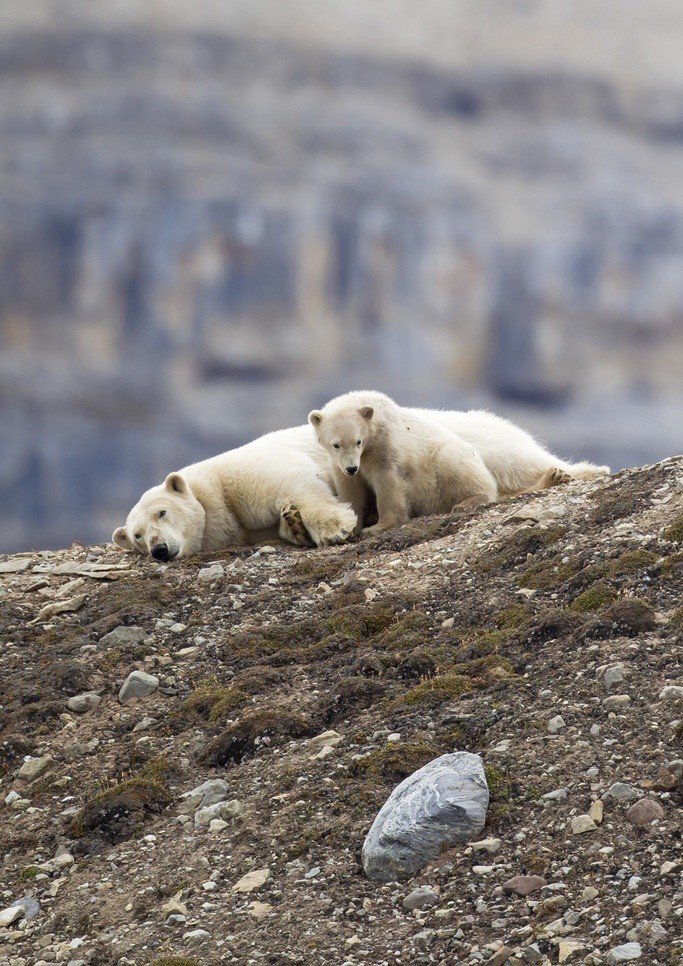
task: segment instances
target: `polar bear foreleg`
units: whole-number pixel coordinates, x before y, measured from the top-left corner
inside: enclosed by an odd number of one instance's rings
[[[343,542],[353,534],[357,524],[357,517],[351,505],[338,501],[327,485],[319,480],[311,480],[305,487],[290,493],[291,505],[298,510],[301,523],[313,543],[318,546]]]

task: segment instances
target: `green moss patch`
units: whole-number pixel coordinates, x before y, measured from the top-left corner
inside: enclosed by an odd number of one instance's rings
[[[668,526],[662,531],[661,536],[665,539],[672,542],[679,543],[683,542],[683,512],[675,517],[669,526]]]
[[[434,744],[425,740],[412,740],[414,741],[388,743],[383,747],[352,763],[350,770],[351,775],[378,776],[394,784],[403,780],[428,763],[442,754],[442,749]]]
[[[616,600],[617,594],[615,590],[608,584],[602,581],[598,581],[574,599],[570,605],[572,610],[578,612],[589,612],[598,610]]]

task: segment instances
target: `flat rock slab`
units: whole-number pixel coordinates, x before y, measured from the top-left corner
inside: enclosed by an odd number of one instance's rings
[[[123,704],[132,699],[140,698],[148,696],[157,691],[160,683],[158,678],[143,671],[137,670],[130,673],[121,688],[119,694],[119,702]]]
[[[149,632],[138,626],[129,626],[121,625],[116,628],[101,638],[98,643],[98,648],[106,648],[120,646],[133,643],[138,643],[144,640],[149,636]]]
[[[7,927],[24,916],[24,908],[22,904],[18,906],[11,906],[0,911],[0,927]]]
[[[642,950],[640,944],[631,942],[614,948],[610,950],[607,956],[607,962],[608,966],[617,966],[622,963],[634,961],[640,959],[642,955]]]
[[[522,896],[526,896],[539,891],[547,884],[546,880],[542,877],[537,875],[517,875],[503,884],[502,887],[503,891],[510,894],[516,894]]]
[[[243,893],[250,893],[263,887],[270,878],[271,874],[268,868],[253,870],[238,880],[232,887],[232,892]]]
[[[14,574],[23,572],[28,569],[32,561],[32,558],[15,558],[0,562],[0,574]]]
[[[369,878],[382,881],[393,881],[413,876],[445,848],[459,842],[469,841],[479,835],[485,824],[489,795],[482,759],[477,755],[465,751],[440,756],[414,773],[396,787],[374,820],[363,845],[362,856],[364,871]]]

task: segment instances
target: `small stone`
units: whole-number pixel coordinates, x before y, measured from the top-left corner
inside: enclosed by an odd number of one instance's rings
[[[604,671],[603,678],[603,683],[608,691],[612,691],[621,685],[625,682],[625,677],[623,669],[621,665],[614,665],[609,667]]]
[[[522,952],[521,957],[523,962],[529,964],[535,964],[542,963],[545,958],[538,945],[534,943],[527,947]]]
[[[217,563],[200,569],[197,574],[197,579],[201,581],[212,581],[224,576],[225,570],[221,564]]]
[[[31,896],[22,896],[21,899],[15,899],[15,901],[10,904],[10,909],[14,906],[20,906],[24,911],[24,919],[34,919],[40,911],[40,904],[36,899],[32,899]]]
[[[548,732],[552,734],[556,734],[566,727],[566,724],[564,720],[561,715],[557,715],[548,721],[547,726]]]
[[[308,750],[316,751],[328,746],[332,747],[336,747],[343,739],[342,735],[333,730],[328,730],[317,735],[311,738],[305,743]]]
[[[568,788],[559,788],[544,794],[542,797],[544,800],[557,801],[563,801],[567,800],[568,796]]]
[[[598,890],[592,887],[586,887],[583,891],[581,897],[583,901],[587,901],[589,902],[596,898],[599,894]]]
[[[591,804],[588,813],[589,817],[597,824],[601,824],[603,819],[603,802],[598,799]]]
[[[635,942],[630,942],[613,948],[608,952],[607,959],[608,966],[617,966],[621,963],[628,962],[640,959],[642,954],[641,946]]]
[[[486,962],[488,966],[503,966],[514,953],[514,949],[504,945],[499,948]]]
[[[158,678],[144,671],[136,670],[129,674],[126,680],[120,690],[118,698],[120,703],[124,704],[131,700],[148,696],[157,691],[160,683]]]
[[[497,838],[488,838],[480,841],[469,843],[474,852],[482,851],[488,854],[494,854],[499,851],[502,846],[502,840]]]
[[[255,919],[259,920],[265,917],[272,911],[273,907],[272,905],[254,900],[247,907],[250,915]]]
[[[166,918],[176,915],[187,917],[188,913],[187,907],[180,899],[181,892],[178,893],[161,906],[162,912]]]
[[[583,814],[572,817],[571,822],[571,829],[573,835],[581,834],[596,830],[597,827],[593,819],[587,814]]]
[[[454,627],[455,620],[453,616],[442,621],[441,627],[445,629],[450,629]]]
[[[181,800],[189,799],[191,804],[198,808],[206,807],[227,799],[229,786],[225,780],[221,779],[210,779],[181,796]]]
[[[621,782],[612,784],[603,797],[607,797],[619,802],[623,802],[637,798],[639,793],[632,785]]]
[[[30,783],[41,777],[55,768],[56,762],[49,754],[42,757],[30,759],[23,764],[18,772],[17,777],[22,780]]]
[[[625,694],[620,694],[607,697],[603,701],[605,708],[609,711],[616,711],[624,709],[630,704],[632,700],[630,696]]]
[[[78,714],[82,714],[87,712],[98,706],[101,702],[101,696],[95,692],[87,692],[69,698],[66,704],[68,710]]]
[[[151,635],[147,632],[138,626],[129,626],[121,625],[102,637],[98,643],[98,649],[106,649],[112,647],[120,647],[124,645],[137,643],[141,642]]]
[[[664,818],[664,811],[661,805],[653,799],[645,798],[637,802],[629,808],[626,814],[627,820],[636,826],[647,826],[656,820],[660,820]]]
[[[217,802],[213,804],[197,810],[194,815],[194,825],[196,829],[209,826],[212,821],[216,819],[228,820],[239,816],[244,810],[242,803],[235,799],[227,802]]]
[[[585,944],[578,941],[570,940],[563,940],[559,942],[558,951],[558,963],[568,962],[572,959],[578,958],[578,954],[582,953],[586,948]]]
[[[262,869],[254,870],[246,874],[235,883],[232,888],[232,892],[243,893],[249,893],[257,890],[263,887],[272,875],[267,867]]]
[[[517,875],[503,884],[502,888],[505,893],[513,893],[522,896],[526,896],[539,891],[548,884],[542,876],[536,875]]]
[[[413,936],[412,940],[415,945],[420,948],[425,948],[431,945],[436,940],[436,932],[432,929],[424,929]]]
[[[683,687],[675,685],[666,685],[659,694],[659,699],[670,701],[679,700],[683,700]]]
[[[210,938],[210,934],[207,930],[201,929],[196,929],[184,933],[182,938],[190,942],[196,942],[198,943]]]
[[[426,887],[417,887],[402,900],[402,907],[406,910],[410,911],[429,907],[438,904],[439,900],[439,896],[431,889]]]

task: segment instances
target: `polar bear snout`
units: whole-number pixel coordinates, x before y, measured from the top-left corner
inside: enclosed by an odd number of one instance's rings
[[[171,555],[167,543],[159,542],[150,548],[150,555],[156,560],[166,562],[170,559]]]
[[[348,476],[355,476],[358,471],[359,467],[357,466],[348,466],[343,468],[343,472]]]

